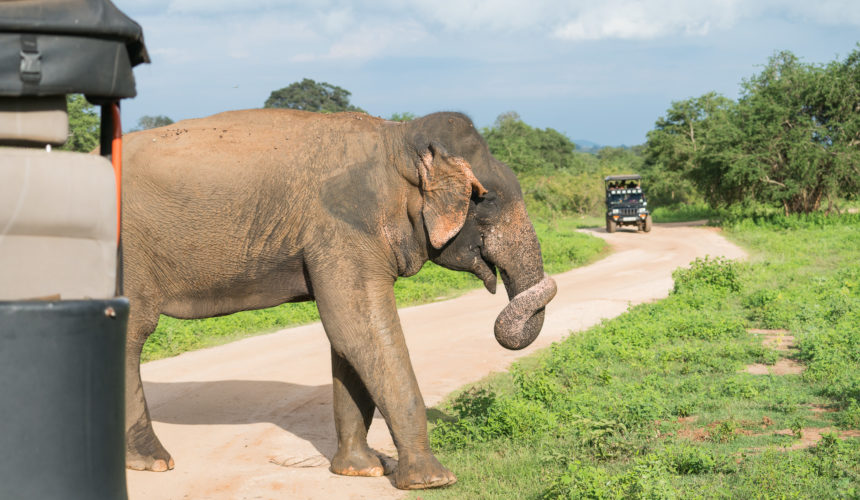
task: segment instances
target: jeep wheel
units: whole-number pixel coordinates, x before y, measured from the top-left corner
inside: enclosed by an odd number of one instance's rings
[[[643,231],[647,233],[651,231],[652,225],[652,221],[651,216],[650,214],[646,216],[643,227]]]
[[[606,229],[607,233],[614,233],[616,230],[616,223],[614,220],[610,219],[606,221]]]

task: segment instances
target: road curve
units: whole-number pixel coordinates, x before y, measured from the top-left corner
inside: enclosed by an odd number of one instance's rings
[[[329,347],[320,323],[316,323],[144,364],[141,370],[156,432],[175,459],[176,469],[163,473],[127,471],[129,500],[216,499],[342,499],[402,498],[404,493],[394,488],[388,478],[355,478],[332,475],[327,468],[336,446],[332,413]],[[673,224],[656,224],[649,235],[622,229],[609,235],[602,228],[586,231],[609,242],[613,254],[593,264],[555,276],[559,293],[549,305],[543,331],[533,345],[522,351],[506,351],[493,339],[493,321],[507,302],[503,290],[494,296],[481,289],[451,300],[399,310],[412,360],[426,404],[431,407],[450,392],[493,371],[505,370],[513,360],[625,311],[628,306],[665,297],[672,286],[671,271],[705,255],[743,258],[746,254],[712,228]],[[387,455],[396,454],[385,423],[377,413],[369,433],[370,446]]]

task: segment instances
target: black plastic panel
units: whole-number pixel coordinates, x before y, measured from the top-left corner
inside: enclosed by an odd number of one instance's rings
[[[128,301],[121,299],[44,302],[0,302],[0,446],[4,457],[0,462],[0,499],[80,500],[103,499],[126,500],[124,409],[124,364]]]
[[[129,98],[136,95],[135,81],[128,52],[123,42],[93,38],[39,34],[28,37],[35,42],[35,50],[29,73],[33,79],[22,78],[22,34],[0,33],[0,96],[43,96],[79,93],[99,97]]]

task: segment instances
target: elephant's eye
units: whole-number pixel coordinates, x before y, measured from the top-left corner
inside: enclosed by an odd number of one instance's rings
[[[492,192],[488,192],[482,197],[476,200],[476,217],[483,222],[492,222],[497,215],[499,210],[498,201],[496,194]]]

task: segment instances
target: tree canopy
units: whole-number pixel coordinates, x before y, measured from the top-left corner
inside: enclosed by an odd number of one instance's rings
[[[175,123],[172,119],[164,115],[151,116],[149,115],[145,115],[139,118],[137,127],[133,129],[133,131],[146,130],[169,125]]]
[[[824,65],[803,63],[792,52],[781,52],[771,57],[760,73],[742,82],[740,98],[734,101],[713,93],[674,103],[649,134],[646,146],[646,168],[693,183],[713,207],[754,202],[782,207],[785,213],[806,213],[820,209],[823,200],[832,205],[835,198],[857,196],[860,186],[860,49],[855,49],[846,59]]]
[[[416,117],[416,115],[410,112],[405,112],[401,113],[393,113],[388,120],[393,121],[406,122],[414,120]]]
[[[524,122],[516,112],[510,111],[498,116],[493,126],[482,131],[492,153],[500,160],[506,163],[517,173],[536,172],[546,172],[573,167],[576,162],[575,153],[575,144],[565,135],[551,128],[542,129],[534,128]]]
[[[653,130],[647,133],[648,138],[644,152],[645,160],[642,173],[645,183],[648,187],[649,200],[659,205],[670,205],[680,203],[688,203],[701,198],[696,186],[690,179],[699,173],[707,149],[712,147],[714,130],[724,123],[726,113],[734,107],[735,103],[729,99],[715,93],[711,92],[696,98],[673,102],[664,116],[658,119]]]
[[[482,130],[491,152],[495,157],[509,166],[517,173],[529,212],[534,215],[551,217],[563,213],[587,214],[600,212],[604,199],[603,176],[611,174],[636,173],[642,159],[637,151],[627,148],[603,148],[596,154],[578,152],[572,140],[565,135],[551,128],[539,129],[526,124],[516,112],[511,111],[499,115],[493,126]]]
[[[284,88],[273,91],[264,104],[264,108],[285,108],[326,113],[332,113],[344,111],[366,112],[364,110],[351,104],[349,100],[351,93],[344,89],[326,82],[316,82],[311,79],[306,78],[299,82],[295,82]]]

